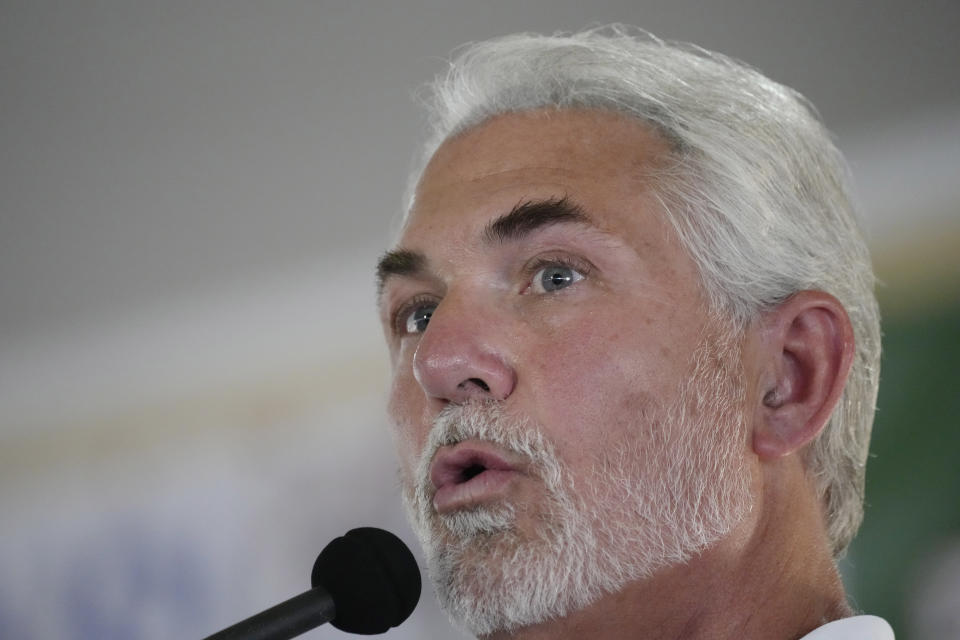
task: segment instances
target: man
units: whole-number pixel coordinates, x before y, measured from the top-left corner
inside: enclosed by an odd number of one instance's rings
[[[852,616],[835,565],[862,519],[863,475],[878,380],[879,322],[869,258],[850,203],[842,159],[800,96],[736,62],[692,47],[668,44],[622,26],[563,36],[518,35],[470,46],[433,86],[433,129],[397,245],[378,264],[381,315],[394,370],[389,409],[395,425],[405,500],[441,603],[456,623],[484,638],[893,638],[886,622],[870,616]]]

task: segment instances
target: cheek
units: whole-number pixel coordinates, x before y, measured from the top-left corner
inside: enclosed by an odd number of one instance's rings
[[[656,414],[676,393],[683,364],[689,356],[689,347],[677,343],[669,330],[658,331],[642,319],[633,316],[630,323],[617,324],[608,318],[590,317],[545,328],[540,346],[530,360],[531,391],[537,406],[538,418],[551,435],[560,450],[568,452],[567,456],[589,461],[625,438],[635,438],[637,429],[650,421],[646,417]],[[629,316],[620,311],[620,317]]]
[[[418,401],[422,396],[411,375],[395,375],[391,385],[387,409],[394,435],[394,441],[405,478],[411,477],[418,461],[429,432],[429,426],[424,427],[422,402]]]

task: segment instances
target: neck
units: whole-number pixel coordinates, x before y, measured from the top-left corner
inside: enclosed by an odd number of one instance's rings
[[[785,466],[765,471],[764,487],[751,515],[721,542],[682,565],[664,569],[648,579],[629,583],[625,588],[567,616],[508,633],[494,634],[489,640],[529,640],[591,637],[598,640],[618,638],[713,640],[793,640],[831,620],[851,615],[823,528],[820,508],[802,477],[802,468]]]

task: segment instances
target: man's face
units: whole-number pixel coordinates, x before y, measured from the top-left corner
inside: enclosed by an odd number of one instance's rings
[[[403,485],[414,526],[424,543],[433,576],[446,607],[478,633],[531,623],[583,606],[600,595],[685,558],[729,531],[747,509],[749,485],[742,463],[747,450],[737,343],[708,309],[693,265],[669,225],[650,186],[668,151],[665,143],[638,122],[592,110],[502,115],[442,145],[425,171],[397,249],[382,261],[381,315],[394,369],[389,409],[395,424]]]

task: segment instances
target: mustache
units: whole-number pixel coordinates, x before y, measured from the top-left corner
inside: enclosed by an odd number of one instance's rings
[[[415,490],[422,498],[431,498],[434,490],[430,481],[430,467],[439,448],[472,439],[490,442],[507,451],[523,458],[528,463],[531,474],[537,476],[550,487],[560,487],[562,478],[562,468],[554,448],[537,424],[527,416],[508,414],[500,403],[493,401],[472,401],[464,404],[448,405],[435,418],[415,473]]]

